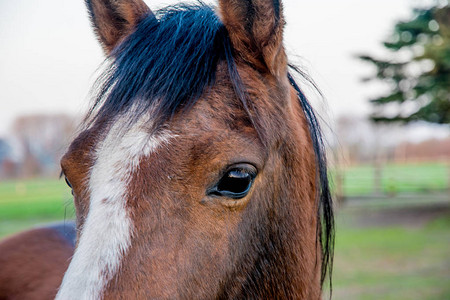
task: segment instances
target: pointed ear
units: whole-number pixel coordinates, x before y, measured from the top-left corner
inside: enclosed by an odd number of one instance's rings
[[[281,0],[219,0],[220,16],[222,21],[227,29],[233,46],[238,55],[258,69],[268,71],[274,75],[278,76],[286,72],[287,66],[287,61],[283,46],[283,29],[285,22],[283,17]]]
[[[107,56],[118,45],[120,41],[130,34],[139,21],[152,13],[146,4],[141,0],[85,0],[89,12],[92,25],[97,36]]]

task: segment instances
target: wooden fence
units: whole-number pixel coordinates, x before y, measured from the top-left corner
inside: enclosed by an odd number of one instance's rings
[[[375,162],[371,164],[347,166],[340,165],[331,171],[333,180],[334,192],[340,202],[350,198],[384,198],[407,197],[446,197],[450,200],[450,161],[419,162],[415,161],[404,163],[387,163]]]

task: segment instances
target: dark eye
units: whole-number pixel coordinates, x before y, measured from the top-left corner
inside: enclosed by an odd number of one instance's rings
[[[250,165],[246,165],[232,168],[225,173],[216,185],[216,186],[211,189],[208,194],[219,196],[224,196],[235,199],[239,199],[245,197],[249,192],[254,180],[256,176],[256,169]]]

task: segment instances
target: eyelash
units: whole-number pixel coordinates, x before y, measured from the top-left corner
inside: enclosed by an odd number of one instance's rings
[[[66,176],[64,177],[65,179],[65,181],[68,186],[68,187],[72,189],[72,186]]]

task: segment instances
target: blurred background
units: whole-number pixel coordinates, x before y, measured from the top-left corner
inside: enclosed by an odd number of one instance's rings
[[[336,202],[337,232],[336,239],[333,299],[450,299],[450,11],[448,1],[402,0],[391,1],[325,0],[312,1],[284,0],[286,18],[285,43],[290,59],[314,79],[325,97],[321,97],[305,82],[303,86],[322,120],[329,152],[330,170]],[[77,126],[89,106],[89,89],[104,58],[91,29],[83,1],[39,0],[0,1],[0,238],[36,225],[75,217],[70,191],[59,177],[59,160],[78,130]],[[153,10],[176,1],[146,1]]]

